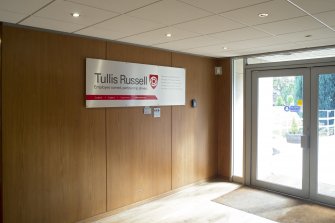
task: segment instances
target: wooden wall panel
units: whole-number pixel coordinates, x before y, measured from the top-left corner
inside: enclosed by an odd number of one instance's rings
[[[216,83],[216,93],[217,97],[216,101],[217,107],[216,117],[217,123],[218,145],[218,175],[225,179],[231,179],[231,116],[231,91],[232,90],[231,85],[232,82],[231,77],[231,59],[229,58],[217,60],[217,66],[221,66],[223,69],[223,76],[217,76]]]
[[[2,154],[2,114],[2,33],[3,23],[0,22],[0,223],[4,222],[3,221],[3,173],[2,175],[3,170],[2,165],[3,165]]]
[[[192,56],[153,49],[115,43],[5,26],[2,42],[2,97],[3,165],[4,219],[6,223],[27,222],[67,223],[86,218],[122,207],[191,183],[217,175],[218,163],[220,173],[226,171],[230,156],[226,155],[224,142],[230,142],[226,134],[219,142],[221,146],[219,151],[223,157],[218,160],[215,106],[215,93],[223,93],[216,88],[222,83],[215,84],[216,80],[213,71],[216,61],[209,58]],[[86,109],[84,100],[85,90],[85,57],[168,66],[183,67],[187,69],[186,106],[161,107],[161,118],[144,115],[142,107],[130,108]],[[198,99],[198,107],[194,109],[189,106],[192,98]],[[221,104],[220,111],[227,109],[227,105]],[[226,129],[219,129],[221,135],[225,134]]]
[[[186,68],[186,106],[174,106],[172,109],[172,189],[177,188],[204,179],[215,176],[217,172],[217,141],[215,125],[215,91],[214,60],[209,58],[199,57],[175,53],[172,53],[172,66],[181,67]],[[199,107],[191,108],[191,99],[196,99]]]
[[[152,197],[171,190],[171,107],[161,107],[161,118],[156,118],[143,114],[143,106],[136,108],[113,108],[107,109],[107,202],[108,210],[112,210],[144,199]],[[167,66],[171,66],[171,53],[153,49],[113,43],[108,43],[107,48],[107,59],[112,60],[131,62],[150,64]]]
[[[86,109],[84,104],[85,86],[85,57],[104,58],[106,42],[10,27],[5,26],[3,38],[3,141],[4,219],[5,223],[66,223],[89,217],[106,211],[106,172],[105,109]]]

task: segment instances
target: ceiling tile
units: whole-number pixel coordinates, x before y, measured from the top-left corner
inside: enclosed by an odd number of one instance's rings
[[[175,27],[202,34],[207,34],[219,32],[236,29],[241,28],[246,26],[228,19],[224,18],[221,16],[213,15],[215,16],[210,16],[208,17],[195,20],[188,22],[175,25]]]
[[[86,28],[75,33],[86,35],[90,35],[97,36],[101,38],[112,39],[117,39],[137,34],[156,29],[164,27],[163,25],[149,21],[131,17],[126,15],[122,15],[106,21],[98,24],[91,27]]]
[[[299,49],[302,47],[294,43],[290,43],[286,44],[282,44],[265,47],[261,47],[253,49],[249,49],[248,52],[244,52],[245,56],[247,54],[252,54],[267,53],[280,51],[284,51],[294,49]]]
[[[207,52],[194,52],[190,50],[183,50],[179,51],[181,52],[193,55],[205,56],[210,57],[218,58],[219,57],[215,54],[217,53]]]
[[[302,17],[291,19],[270,23],[258,25],[256,27],[266,31],[275,35],[297,32],[306,30],[310,29],[321,28],[324,26],[322,24],[316,21],[316,20],[309,16],[305,16],[303,17]]]
[[[0,21],[16,23],[24,19],[20,24],[52,30],[67,32],[74,32],[78,34],[120,41],[201,55],[216,57],[236,56],[319,46],[335,45],[335,32],[325,26],[290,3],[286,0],[151,0],[44,0],[0,0]],[[330,26],[335,28],[335,0],[290,0]],[[80,18],[73,18],[70,14],[75,11],[81,12]],[[263,12],[270,13],[268,17],[261,19],[257,15]],[[168,39],[165,34],[171,32],[173,36]],[[228,51],[222,48],[228,46]]]
[[[271,50],[278,51],[286,50],[292,47],[298,48],[297,44],[293,43],[284,43],[276,44],[269,46],[255,46],[250,45],[247,47],[235,47],[229,43],[225,43],[227,44],[222,44],[205,47],[201,47],[192,49],[185,50],[191,53],[211,53],[211,54],[216,56],[217,57],[226,57],[237,56],[255,54],[262,53],[271,52]],[[227,46],[229,50],[224,50],[223,47]]]
[[[245,40],[252,39],[260,38],[265,37],[267,37],[272,36],[264,32],[248,27],[244,28],[228,31],[218,33],[209,35],[211,37],[215,38],[229,42]]]
[[[276,0],[268,2],[236,10],[231,11],[221,14],[222,16],[250,25],[254,25],[272,22],[306,15],[304,12],[298,9],[286,1],[280,0]],[[270,15],[267,17],[262,18],[257,15],[261,13],[267,13]]]
[[[333,11],[325,12],[313,15],[331,27],[335,27],[335,10]],[[335,0],[334,3],[335,5]]]
[[[94,26],[92,26],[80,30],[74,33],[88,36],[98,37],[99,38],[113,40],[121,38],[123,35],[119,33],[117,33],[113,31],[108,29],[104,29],[98,28]]]
[[[152,31],[151,31],[128,37],[119,39],[120,41],[132,43],[136,44],[149,45],[153,45],[183,39],[197,36],[200,34],[197,34],[182,30],[171,27],[170,28],[165,28],[160,29]],[[169,38],[165,36],[167,33],[171,33],[172,37]]]
[[[181,1],[205,10],[215,13],[227,12],[228,11],[233,10],[244,7],[249,6],[260,3],[270,1],[268,0],[234,0],[230,1],[224,0],[179,0]]]
[[[334,38],[324,38],[326,39],[322,39],[307,41],[303,41],[296,43],[302,48],[314,47],[329,46],[334,46],[335,44]]]
[[[139,18],[145,19],[161,23],[167,25],[171,25],[203,17],[210,15],[211,14],[205,11],[174,0],[164,0],[148,6],[147,6],[129,13],[129,15]]]
[[[256,47],[252,48],[242,49],[234,51],[230,51],[228,52],[233,52],[237,54],[238,55],[248,55],[266,53],[278,52],[283,51],[300,49],[314,47],[318,47],[325,46],[334,45],[334,38],[326,38],[328,39],[323,39],[308,41],[300,42],[292,42],[261,47]],[[221,54],[217,56],[224,56],[223,53],[219,53]]]
[[[185,50],[190,53],[200,53],[215,54],[220,53],[226,51],[225,49],[224,51],[225,44],[219,44],[217,45],[207,46],[195,48]]]
[[[0,21],[12,23],[16,23],[18,22],[27,16],[29,15],[26,14],[12,12],[5,10],[1,10],[0,8]]]
[[[29,3],[28,1],[16,0],[0,0],[0,9],[3,10],[7,11],[20,13],[24,13],[28,15],[36,11],[52,1],[53,0],[29,0]]]
[[[333,10],[335,10],[335,4],[334,0],[290,0],[299,6],[300,7],[312,14],[322,12]]]
[[[241,51],[222,51],[224,52],[220,52],[216,54],[216,57],[221,57],[219,58],[226,57],[233,57],[241,55]]]
[[[240,52],[241,51],[230,51],[214,52],[204,52],[206,53],[198,52],[194,52],[186,50],[186,51],[183,52],[196,55],[209,56],[207,57],[220,58],[231,57],[235,57],[243,55],[245,55]]]
[[[96,27],[108,29],[127,34],[127,35],[136,34],[141,32],[145,32],[151,30],[164,27],[165,25],[150,21],[136,18],[126,15],[122,15],[108,20],[104,22],[97,24]]]
[[[156,47],[167,49],[180,50],[181,50],[206,46],[217,44],[218,44],[222,41],[205,36],[198,36],[200,37],[186,38],[188,39],[179,40],[161,44],[153,45]]]
[[[296,48],[300,48],[295,44],[290,43],[288,44],[283,44],[266,47],[259,47],[244,49],[217,53],[217,57],[229,57],[245,55],[252,55],[257,54],[274,52],[287,50],[291,48],[298,49]]]
[[[89,0],[66,0],[68,1],[78,3],[89,6],[99,9],[102,9],[120,13],[124,13],[133,10],[147,5],[158,1],[156,0],[121,0],[123,1],[117,0],[93,0],[95,1]]]
[[[179,51],[187,54],[196,55],[210,57],[218,58],[217,57],[215,53],[211,53],[205,52],[207,53],[192,52],[188,50],[181,50]]]
[[[76,30],[80,29],[84,27],[84,25],[77,24],[73,23],[69,23],[61,21],[45,18],[43,18],[35,16],[32,16],[28,18],[21,23],[20,24],[29,26],[47,29],[65,32],[72,32]]]
[[[327,28],[322,28],[320,29],[316,29],[305,31],[292,33],[280,35],[277,36],[278,38],[292,42],[307,41],[315,40],[320,39],[329,38],[333,38],[334,40],[334,45],[335,43],[335,32],[334,32]]]
[[[237,50],[254,48],[259,47],[264,47],[273,45],[284,44],[289,42],[291,42],[286,39],[284,39],[277,37],[266,37],[268,38],[263,38],[247,40],[240,41],[228,43],[225,45],[231,50]]]
[[[45,8],[37,12],[34,16],[42,17],[56,20],[65,22],[72,23],[87,25],[91,25],[96,23],[118,15],[118,14],[111,12],[103,10],[93,8],[78,4],[75,4],[71,2],[61,1],[56,1],[49,5]],[[77,18],[72,17],[70,13],[79,12],[81,15]]]

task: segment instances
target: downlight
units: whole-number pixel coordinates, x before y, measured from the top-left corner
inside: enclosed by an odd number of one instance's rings
[[[77,12],[73,12],[72,14],[71,12],[72,17],[75,17],[76,18],[80,16],[81,15]]]
[[[267,13],[261,13],[257,15],[261,18],[269,17],[268,16],[270,15]]]

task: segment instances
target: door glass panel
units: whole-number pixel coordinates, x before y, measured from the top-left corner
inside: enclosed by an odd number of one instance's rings
[[[293,188],[302,189],[303,161],[303,150],[301,147],[301,137],[303,130],[303,108],[302,104],[303,94],[303,76],[282,76],[280,77],[262,77],[258,79],[258,111],[257,120],[258,124],[257,145],[257,180],[273,183]]]
[[[334,131],[335,123],[334,125],[335,117],[335,74],[319,74],[318,111],[318,193],[329,196],[335,197],[335,176],[334,172],[335,168],[335,138]]]

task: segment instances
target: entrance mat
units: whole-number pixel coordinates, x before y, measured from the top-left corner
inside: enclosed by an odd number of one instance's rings
[[[316,204],[312,204],[301,201],[301,200],[273,193],[246,187],[242,187],[222,196],[214,200],[215,202],[237,209],[256,215],[275,221],[283,223],[335,223],[335,209]]]

